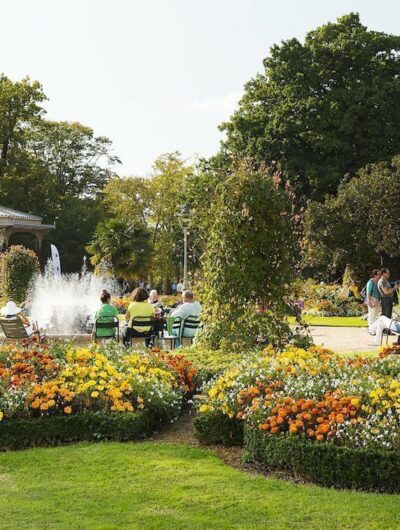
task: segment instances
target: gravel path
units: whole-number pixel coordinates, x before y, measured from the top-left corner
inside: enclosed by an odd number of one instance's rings
[[[316,345],[320,345],[338,352],[344,352],[371,351],[375,350],[379,347],[373,343],[373,337],[368,333],[367,328],[335,327],[320,326],[311,326],[309,329]],[[397,341],[397,337],[392,336],[389,337],[389,342]],[[386,342],[386,336],[384,336],[383,343],[384,345]]]

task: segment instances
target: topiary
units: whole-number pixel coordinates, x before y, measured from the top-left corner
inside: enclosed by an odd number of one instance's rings
[[[261,343],[271,343],[278,346],[287,342],[292,334],[285,317],[290,311],[285,299],[292,276],[296,255],[289,195],[277,185],[276,175],[273,169],[254,171],[244,165],[218,185],[218,192],[209,212],[210,221],[205,252],[202,259],[204,279],[201,295],[203,303],[202,320],[204,327],[201,339],[208,348],[233,350],[250,349]]]
[[[20,245],[15,245],[6,250],[1,256],[0,261],[0,287],[3,298],[14,301],[18,304],[22,303],[25,299],[29,284],[35,274],[40,271],[40,267],[38,258],[35,252]]]

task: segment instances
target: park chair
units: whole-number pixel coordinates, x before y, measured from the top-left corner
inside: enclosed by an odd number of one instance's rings
[[[130,344],[132,347],[133,339],[139,339],[143,338],[146,346],[150,346],[154,342],[155,334],[155,319],[151,316],[138,316],[133,318],[130,328],[138,328],[138,329],[143,328],[145,334],[141,335],[135,335],[131,336],[130,340]],[[150,328],[149,331],[145,328]],[[133,331],[137,331],[137,329],[133,330]]]
[[[97,340],[112,339],[119,341],[119,320],[116,316],[112,317],[108,316],[102,316],[97,318],[94,324],[92,335],[93,342],[96,342]],[[98,335],[98,330],[102,330],[106,329],[111,331],[106,335]]]
[[[29,335],[22,321],[18,318],[0,318],[0,325],[2,329],[5,336],[3,343],[7,340],[21,340],[30,338],[34,336],[41,342],[45,339],[45,335],[41,335],[39,330],[35,330]]]
[[[198,330],[201,328],[201,322],[199,317],[193,316],[188,316],[183,322],[183,326],[182,324],[180,338],[186,338],[190,339],[190,341],[192,344],[194,340]],[[195,336],[191,337],[185,337],[185,330],[196,330]]]
[[[392,313],[392,318],[390,322],[389,328],[384,328],[382,334],[380,342],[381,346],[383,341],[383,336],[386,335],[386,345],[388,344],[389,338],[390,335],[400,337],[400,332],[398,332],[392,329],[391,328],[393,322],[399,322],[400,320],[400,315],[398,315],[394,310]]]
[[[173,335],[175,336],[174,345],[175,347],[177,343],[179,346],[182,342],[182,339],[190,340],[190,344],[194,341],[196,334],[192,337],[185,337],[185,330],[197,330],[201,327],[201,323],[199,317],[194,316],[190,316],[183,320],[178,317],[175,321],[173,325]],[[171,347],[172,349],[172,340],[171,342]]]

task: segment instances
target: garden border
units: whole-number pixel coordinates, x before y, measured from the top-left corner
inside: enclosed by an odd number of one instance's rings
[[[156,427],[166,422],[168,418],[162,418],[155,413],[150,411],[115,413],[85,411],[67,416],[44,416],[36,418],[21,418],[0,421],[0,451],[41,446],[51,446],[82,441],[94,441],[107,440],[126,441],[141,440],[154,431]]]
[[[266,470],[286,470],[308,481],[324,486],[340,488],[349,488],[390,493],[400,492],[400,452],[386,450],[362,448],[352,448],[326,443],[313,442],[294,436],[287,436],[266,437],[260,430],[246,427],[244,440],[245,458],[247,462],[256,462],[263,465]]]

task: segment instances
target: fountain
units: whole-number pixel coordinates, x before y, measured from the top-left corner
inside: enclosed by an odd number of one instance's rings
[[[86,264],[86,259],[84,259],[81,273],[54,275],[51,260],[47,264],[43,274],[36,276],[29,291],[28,299],[29,311],[31,318],[38,322],[39,326],[45,329],[47,335],[63,337],[77,337],[90,333],[89,321],[93,322],[93,317],[100,304],[100,294],[103,289],[107,289],[113,297],[121,294],[118,282],[110,276],[98,275],[88,271]]]

